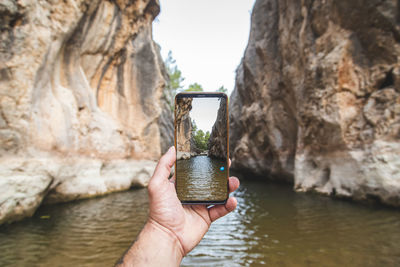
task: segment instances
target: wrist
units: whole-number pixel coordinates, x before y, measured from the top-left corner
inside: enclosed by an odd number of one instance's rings
[[[157,242],[161,242],[169,246],[180,261],[181,261],[184,256],[185,256],[185,252],[181,243],[177,235],[170,230],[151,218],[150,217],[144,228],[153,233],[156,238]]]
[[[179,266],[184,254],[183,248],[178,238],[173,232],[159,224],[159,223],[151,219],[149,219],[138,236],[137,240],[127,252],[123,258],[120,266]]]

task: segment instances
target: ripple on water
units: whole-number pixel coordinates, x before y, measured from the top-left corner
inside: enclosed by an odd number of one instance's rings
[[[296,266],[340,266],[344,265],[359,266],[398,266],[400,262],[400,255],[398,248],[400,241],[400,215],[399,211],[378,206],[366,206],[309,194],[296,194],[287,186],[255,182],[243,182],[240,189],[235,194],[238,200],[238,208],[229,215],[215,222],[199,245],[182,261],[182,266],[256,266],[262,264]],[[105,197],[57,205],[52,205],[41,207],[33,218],[17,223],[0,227],[0,266],[29,266],[33,265],[50,266],[112,266],[135,238],[146,219],[148,206],[147,191],[142,189],[109,195]],[[50,219],[40,219],[44,215],[49,215]]]

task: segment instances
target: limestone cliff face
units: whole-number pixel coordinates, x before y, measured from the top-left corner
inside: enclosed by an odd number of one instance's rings
[[[231,154],[233,168],[250,171],[261,176],[294,181],[296,191],[314,190],[326,194],[363,199],[374,198],[391,205],[400,206],[400,49],[399,6],[398,1],[332,1],[305,1],[257,0],[253,11],[251,31],[248,46],[237,72],[236,87],[231,96],[230,109]]]
[[[186,159],[190,157],[192,145],[192,127],[190,115],[190,111],[192,108],[192,98],[177,98],[177,103],[175,112],[176,120],[175,118],[176,124],[176,129],[177,151],[177,159]]]
[[[128,188],[134,184],[146,184],[154,166],[154,162],[148,161],[144,164],[137,164],[131,159],[156,160],[173,142],[172,116],[162,95],[166,76],[157,45],[152,40],[151,23],[159,11],[158,1],[152,0],[126,1],[74,0],[54,3],[45,1],[7,1],[0,3],[1,24],[0,67],[0,223],[32,214],[45,196],[50,201],[62,201],[95,195]]]
[[[227,111],[226,106],[227,108],[227,101],[225,97],[221,97],[220,104],[217,114],[216,120],[212,128],[208,144],[208,156],[215,157],[223,159],[226,159],[227,151]]]

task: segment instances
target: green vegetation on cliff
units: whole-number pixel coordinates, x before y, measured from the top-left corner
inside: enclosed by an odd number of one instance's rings
[[[192,135],[196,148],[203,150],[207,150],[207,147],[208,141],[210,137],[210,132],[208,131],[207,130],[205,134],[203,130],[199,129],[198,128],[194,120],[192,120]]]
[[[172,112],[174,109],[174,98],[178,91],[183,88],[182,84],[181,84],[184,80],[183,76],[182,78],[182,73],[178,68],[176,64],[176,60],[172,57],[172,53],[173,52],[169,51],[168,56],[164,63],[166,68],[167,73],[169,77],[169,79],[165,88],[165,95],[166,93],[168,103],[171,108]]]

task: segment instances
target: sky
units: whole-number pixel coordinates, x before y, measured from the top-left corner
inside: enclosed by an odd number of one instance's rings
[[[220,103],[219,98],[198,98],[194,97],[192,103],[192,108],[190,112],[190,116],[192,120],[194,120],[199,130],[200,128],[205,134],[208,130],[211,134],[212,127],[216,120],[219,107]]]
[[[233,91],[235,80],[235,71],[244,53],[249,38],[251,11],[255,1],[251,0],[160,0],[161,12],[153,23],[153,38],[161,47],[161,53],[164,59],[167,58],[168,52],[172,50],[172,56],[185,79],[183,84],[186,89],[189,84],[197,82],[207,91],[215,91],[221,86],[228,88],[228,95]]]

